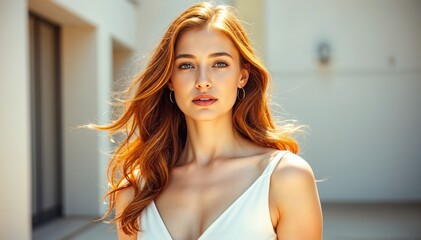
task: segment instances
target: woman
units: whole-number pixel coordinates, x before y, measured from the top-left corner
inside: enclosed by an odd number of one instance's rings
[[[106,216],[115,208],[119,239],[307,239],[322,239],[322,215],[315,180],[310,166],[301,158],[297,156],[298,145],[291,135],[300,128],[289,125],[276,126],[270,114],[265,93],[269,78],[269,74],[255,54],[243,29],[228,6],[213,6],[208,3],[198,3],[185,11],[170,25],[144,72],[134,79],[129,89],[133,94],[125,103],[125,110],[119,119],[107,126],[95,127],[115,133],[120,130],[125,130],[127,135],[109,164],[109,172],[111,188],[109,192],[110,206]]]

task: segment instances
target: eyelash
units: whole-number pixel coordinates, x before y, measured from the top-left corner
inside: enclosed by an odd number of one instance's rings
[[[219,68],[224,68],[229,66],[227,63],[223,62],[218,62],[213,65]],[[223,66],[218,66],[220,67],[216,66],[221,64],[223,64]]]
[[[182,63],[184,64],[180,64],[178,68],[183,70],[188,69],[194,68],[193,67],[193,65],[189,63]]]

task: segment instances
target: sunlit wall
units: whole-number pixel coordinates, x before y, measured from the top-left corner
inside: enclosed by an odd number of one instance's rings
[[[311,164],[318,179],[329,179],[318,184],[321,198],[325,201],[358,202],[416,202],[421,200],[421,124],[421,2],[416,0],[390,1],[377,0],[371,1],[330,1],[267,0],[265,4],[265,34],[266,60],[275,81],[274,100],[282,106],[288,117],[297,119],[310,127],[309,133],[302,141],[303,145],[302,154]]]

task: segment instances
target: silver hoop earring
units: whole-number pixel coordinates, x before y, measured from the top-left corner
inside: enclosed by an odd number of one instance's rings
[[[173,95],[173,91],[170,91],[169,98],[171,103],[175,103],[175,101],[172,96]]]
[[[239,99],[240,101],[244,99],[246,95],[245,89],[243,88],[239,88],[239,90],[237,94],[238,101]],[[241,90],[243,91],[240,91]],[[241,93],[243,94],[240,94]]]

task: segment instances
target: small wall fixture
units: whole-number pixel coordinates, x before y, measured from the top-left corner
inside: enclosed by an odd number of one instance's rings
[[[330,63],[331,59],[331,48],[329,43],[325,41],[323,41],[318,44],[317,49],[318,60],[321,65],[327,65]]]

